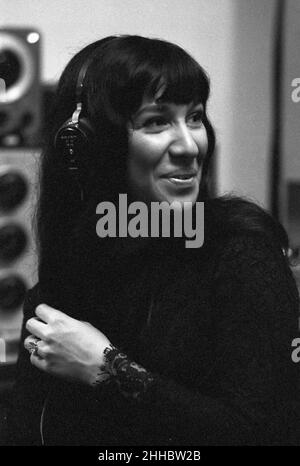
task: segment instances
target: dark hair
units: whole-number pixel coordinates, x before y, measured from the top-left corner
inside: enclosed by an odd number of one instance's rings
[[[222,239],[233,237],[239,235],[252,234],[258,239],[264,239],[269,245],[274,247],[279,252],[287,256],[289,245],[288,236],[283,226],[263,208],[250,200],[242,197],[230,194],[207,200],[205,204],[207,213],[205,221],[205,227],[208,238],[213,239],[217,238]]]
[[[87,116],[95,131],[96,138],[90,159],[90,168],[86,183],[88,198],[96,197],[98,203],[103,194],[107,200],[120,192],[126,192],[127,132],[127,123],[140,106],[145,95],[154,96],[162,84],[166,86],[159,100],[178,103],[202,102],[204,107],[203,122],[208,132],[208,153],[204,163],[201,191],[207,193],[206,174],[215,143],[214,132],[207,118],[206,105],[209,93],[209,80],[201,66],[180,47],[162,40],[145,38],[138,36],[112,36],[96,42],[84,48],[70,61],[59,80],[49,148],[51,153],[51,164],[56,157],[57,171],[63,170],[63,162],[59,153],[55,153],[53,145],[54,136],[63,122],[72,115],[76,105],[75,93],[78,74],[86,59],[91,59],[83,85],[83,115]]]
[[[228,234],[250,230],[263,233],[283,247],[287,247],[287,238],[283,230],[270,216],[257,206],[246,201],[227,199],[212,199],[209,190],[209,170],[211,158],[214,151],[215,137],[206,113],[206,105],[209,94],[209,80],[201,66],[179,46],[157,39],[150,39],[138,36],[110,36],[87,46],[73,57],[65,69],[59,82],[50,124],[49,138],[42,157],[40,188],[37,215],[37,234],[39,253],[39,273],[40,289],[46,302],[58,307],[74,290],[72,283],[74,276],[80,281],[79,269],[83,277],[93,261],[99,240],[96,236],[96,205],[103,200],[115,200],[119,193],[127,192],[126,179],[126,167],[128,148],[127,123],[141,104],[144,96],[154,96],[163,84],[163,93],[159,100],[181,104],[193,102],[202,102],[204,109],[203,122],[207,131],[208,149],[202,168],[202,176],[198,200],[205,200],[211,211],[208,221],[209,233],[212,237],[225,228]],[[88,118],[95,131],[95,138],[89,156],[89,171],[85,181],[86,203],[80,204],[78,186],[72,182],[60,154],[54,147],[55,134],[60,127],[74,112],[76,104],[76,85],[80,68],[91,58],[84,82],[82,99],[84,116]]]
[[[208,142],[208,151],[203,163],[203,174],[200,189],[201,198],[208,198],[209,162],[214,150],[215,139],[213,130],[206,115],[206,104],[209,94],[209,81],[207,75],[198,63],[180,47],[163,40],[146,38],[138,36],[110,36],[87,46],[72,58],[63,72],[58,84],[50,122],[49,139],[46,143],[42,157],[40,187],[37,214],[37,235],[39,255],[39,278],[41,285],[45,284],[45,289],[55,292],[57,285],[65,282],[65,276],[56,276],[67,273],[63,264],[70,264],[70,257],[76,241],[81,240],[79,250],[87,252],[95,240],[95,213],[97,204],[103,200],[114,200],[119,193],[127,192],[126,179],[126,171],[128,139],[127,125],[130,118],[140,106],[145,95],[154,96],[163,83],[164,90],[160,100],[181,104],[193,102],[202,102],[204,109],[203,122],[207,130]],[[82,98],[83,106],[83,116],[87,117],[94,128],[95,136],[89,160],[89,170],[85,181],[86,201],[82,206],[79,201],[79,188],[70,178],[61,155],[54,147],[55,134],[63,123],[72,115],[76,106],[76,87],[79,71],[89,58],[91,60],[84,81]]]

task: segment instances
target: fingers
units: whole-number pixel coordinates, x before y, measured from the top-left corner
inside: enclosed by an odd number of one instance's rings
[[[45,339],[47,336],[46,331],[47,333],[47,324],[50,324],[54,322],[59,318],[67,315],[45,304],[41,304],[36,307],[35,313],[37,317],[34,317],[28,320],[26,324],[26,329],[31,333],[41,339]]]
[[[40,340],[36,337],[32,335],[29,335],[24,341],[24,345],[25,349],[29,351],[32,355],[32,353],[37,351],[38,343]]]
[[[36,307],[36,308],[35,312],[36,316],[46,323],[50,323],[51,321],[55,319],[63,313],[52,307],[45,304],[41,304]]]
[[[29,351],[31,364],[41,370],[48,372],[50,371],[50,367],[48,358],[51,353],[51,344],[49,348],[49,341],[51,341],[51,335],[57,332],[57,326],[69,319],[73,319],[60,311],[52,307],[45,304],[41,304],[36,307],[35,312],[36,316],[29,319],[26,323],[26,328],[30,334],[24,341],[24,347]]]
[[[49,373],[55,373],[56,375],[61,373],[68,374],[69,370],[65,361],[67,358],[64,353],[66,347],[76,347],[77,333],[77,329],[79,322],[66,314],[45,304],[39,304],[35,310],[35,316],[29,319],[26,323],[26,328],[30,335],[25,339],[24,344],[25,348],[30,352],[30,363],[39,369]]]
[[[26,329],[32,334],[40,339],[45,339],[47,335],[47,324],[41,321],[34,317],[33,317],[26,322]]]
[[[30,361],[32,365],[43,371],[48,372],[48,363],[45,358],[47,354],[47,348],[45,342],[44,342],[33,335],[29,335],[24,341],[24,347],[29,351],[30,355]]]
[[[45,359],[37,352],[32,352],[30,356],[30,363],[39,369],[45,371],[47,371],[47,363]]]

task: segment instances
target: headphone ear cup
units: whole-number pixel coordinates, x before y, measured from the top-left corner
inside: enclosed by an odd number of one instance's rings
[[[93,144],[95,136],[95,133],[93,128],[90,122],[87,117],[81,117],[78,124],[78,129],[82,135],[82,136],[85,140],[84,142],[89,145],[90,148]]]
[[[94,132],[92,127],[87,118],[81,118],[78,123],[73,123],[72,120],[68,120],[60,127],[55,136],[54,144],[56,149],[60,152],[66,164],[66,166],[72,173],[77,172],[77,175],[82,175],[88,167],[91,154],[91,150],[94,139]]]

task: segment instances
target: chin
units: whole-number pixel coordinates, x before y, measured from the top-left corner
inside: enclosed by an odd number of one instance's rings
[[[159,181],[156,185],[152,186],[152,201],[161,202],[165,201],[169,203],[176,202],[181,203],[182,207],[185,202],[193,203],[191,204],[194,205],[198,199],[199,191],[199,184],[195,179],[192,185],[187,187],[172,183],[163,179]]]
[[[182,195],[170,195],[170,194],[163,196],[162,197],[160,201],[166,201],[171,204],[173,202],[177,202],[181,204],[182,206],[187,202],[192,203],[193,206],[196,202],[198,198],[198,191],[194,193],[187,193],[186,195],[180,194]]]
[[[173,202],[180,203],[182,207],[183,207],[186,202],[191,203],[193,206],[196,202],[197,198],[193,197],[181,198],[183,197],[176,197],[174,198],[166,200],[171,204]]]

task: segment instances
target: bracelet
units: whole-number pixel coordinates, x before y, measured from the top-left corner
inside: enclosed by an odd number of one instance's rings
[[[128,356],[115,347],[111,345],[104,349],[104,373],[109,374],[117,384],[120,391],[126,398],[131,398],[139,401],[144,398],[155,380],[154,375],[138,364],[130,360]]]
[[[110,378],[111,378],[111,374],[108,369],[108,366],[106,362],[106,352],[111,350],[115,348],[110,344],[108,348],[107,346],[104,351],[104,364],[100,366],[99,367],[99,371],[96,375],[96,377],[93,383],[92,384],[93,386],[97,386],[104,383],[105,382],[109,382]]]

